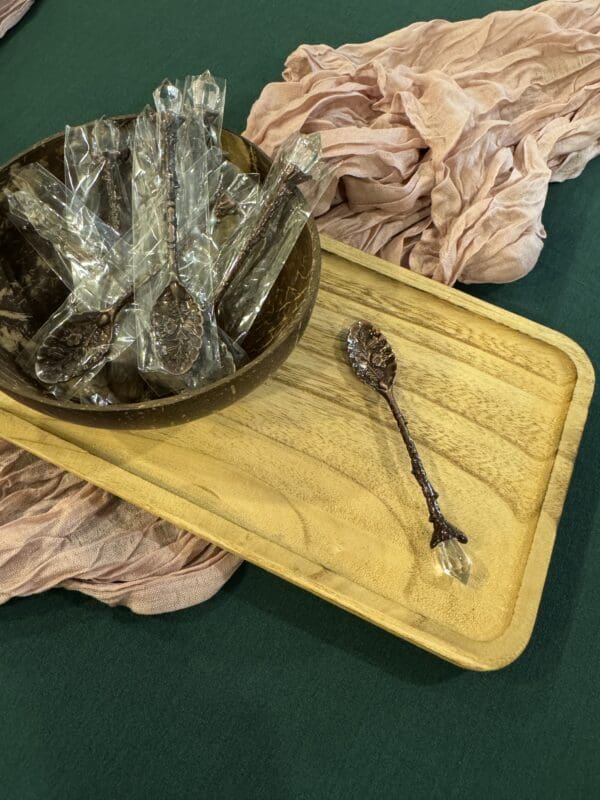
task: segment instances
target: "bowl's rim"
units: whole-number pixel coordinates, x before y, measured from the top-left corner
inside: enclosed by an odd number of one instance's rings
[[[230,383],[232,378],[241,379],[265,360],[278,348],[285,336],[283,332],[256,357],[230,375],[196,389],[185,390],[175,395],[132,403],[119,403],[102,406],[74,403],[58,400],[29,390],[24,387],[17,390],[5,384],[0,375],[0,390],[8,392],[14,396],[22,396],[43,405],[61,409],[67,408],[76,413],[98,415],[159,409],[192,399],[197,399],[208,393],[216,393],[220,387],[225,387]],[[310,237],[313,268],[316,273],[313,277],[318,289],[321,267],[321,250],[319,236],[315,221],[310,217],[306,224]],[[47,137],[32,145],[11,158],[0,166],[0,171],[7,169],[34,150],[64,136],[64,130]],[[307,312],[307,305],[310,301],[310,291],[306,296],[306,302],[300,304],[292,318],[292,322],[300,324]],[[240,139],[270,160],[269,156],[258,146],[240,134],[224,128],[224,130]],[[137,114],[122,114],[108,117],[116,121],[129,121],[136,118]],[[98,120],[91,120],[81,125],[87,127]]]

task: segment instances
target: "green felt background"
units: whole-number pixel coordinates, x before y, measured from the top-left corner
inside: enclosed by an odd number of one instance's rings
[[[141,618],[65,591],[12,601],[0,609],[0,800],[159,798],[571,798],[599,796],[600,669],[599,404],[595,397],[560,528],[539,618],[530,646],[515,664],[495,674],[465,673],[247,564],[214,600],[202,606],[156,618]],[[69,123],[140,109],[159,80],[209,68],[230,81],[226,124],[240,131],[251,103],[265,83],[278,78],[285,56],[300,43],[368,40],[419,19],[475,17],[496,9],[499,0],[311,0],[289,4],[280,0],[87,0],[39,0],[30,16],[0,43],[0,161]],[[598,225],[600,218],[600,158],[578,180],[551,187],[544,218],[549,234],[542,257],[532,275],[512,285],[470,289],[475,295],[563,331],[582,343],[597,366],[600,360]],[[522,8],[528,3],[503,1],[504,8]]]

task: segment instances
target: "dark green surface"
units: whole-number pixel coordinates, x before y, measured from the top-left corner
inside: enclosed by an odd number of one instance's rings
[[[566,505],[532,644],[515,664],[496,674],[465,673],[255,568],[246,565],[213,602],[177,614],[144,620],[65,591],[14,601],[0,609],[0,800],[158,798],[590,798],[599,795],[600,658],[599,409],[595,398]],[[334,43],[366,40],[422,18],[477,16],[495,9],[494,0],[427,0],[416,4],[405,0],[325,0],[293,4],[264,0],[196,2],[40,0],[33,14],[0,44],[0,161],[59,128],[104,114],[137,110],[163,76],[181,76],[207,67],[229,79],[228,125],[241,130],[250,104],[264,83],[278,78],[285,55],[302,41]],[[597,366],[600,360],[598,224],[600,217],[600,159],[575,181],[552,187],[543,219],[550,233],[540,263],[529,277],[511,286],[476,288],[475,295],[559,329],[581,342]],[[521,8],[528,4],[503,2],[504,7]]]

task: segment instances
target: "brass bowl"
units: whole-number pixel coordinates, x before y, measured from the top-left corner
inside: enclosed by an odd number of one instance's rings
[[[41,411],[74,422],[101,427],[154,427],[181,423],[191,418],[205,415],[237,401],[259,385],[285,361],[299,340],[308,322],[317,296],[320,272],[320,244],[315,224],[310,220],[304,229],[244,343],[251,361],[232,375],[197,390],[189,390],[174,396],[127,404],[115,404],[103,407],[56,400],[45,395],[42,389],[14,364],[21,342],[33,334],[66,297],[66,288],[13,226],[7,216],[7,204],[4,198],[0,204],[0,389],[14,398]],[[59,133],[35,145],[0,168],[0,194],[7,183],[12,165],[41,161],[56,177],[63,179],[63,134]],[[258,173],[264,178],[270,165],[270,159],[258,148],[242,137],[224,129],[222,136],[222,145],[230,160],[244,171]],[[134,115],[116,118],[122,126],[131,125]]]

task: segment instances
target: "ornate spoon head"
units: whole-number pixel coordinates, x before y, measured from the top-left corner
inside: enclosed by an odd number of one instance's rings
[[[157,299],[151,312],[150,323],[153,344],[156,355],[165,371],[174,375],[180,375],[189,371],[198,358],[202,346],[204,327],[202,312],[200,306],[184,286],[177,280],[172,280]]]
[[[97,367],[108,356],[113,338],[114,314],[112,310],[82,312],[73,316],[50,332],[40,345],[36,353],[35,370],[38,379],[43,383],[50,384],[64,383],[81,376]]]
[[[397,369],[396,359],[393,349],[383,334],[369,322],[360,320],[354,323],[350,328],[347,335],[347,351],[352,368],[359,379],[377,391],[384,394],[392,391]]]

